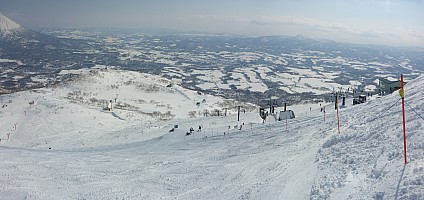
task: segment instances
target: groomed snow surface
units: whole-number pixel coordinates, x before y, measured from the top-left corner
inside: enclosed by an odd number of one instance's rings
[[[424,76],[410,82],[406,87],[406,106],[408,164],[404,166],[402,121],[400,97],[397,93],[372,100],[364,104],[339,109],[341,130],[340,136],[337,130],[337,119],[334,105],[326,105],[326,118],[317,105],[295,110],[296,118],[282,121],[268,121],[263,124],[256,111],[242,113],[239,122],[234,111],[226,116],[203,116],[187,117],[187,111],[193,109],[203,110],[209,108],[214,109],[220,99],[208,95],[197,96],[195,91],[186,90],[175,86],[171,88],[157,84],[156,90],[158,101],[148,106],[148,101],[155,93],[147,93],[139,79],[145,79],[153,85],[157,79],[132,72],[119,72],[113,76],[106,72],[76,84],[70,83],[57,87],[0,96],[2,105],[8,105],[0,109],[0,199],[424,199],[424,126],[423,111],[424,103]],[[81,90],[92,98],[105,99],[113,97],[119,91],[118,99],[135,106],[125,110],[104,111],[93,102],[87,102],[84,95],[75,94],[75,90]],[[100,80],[121,79],[133,77],[138,86],[139,94],[135,95],[129,84],[114,86],[104,83],[110,90],[103,91]],[[164,103],[175,115],[173,119],[161,120],[147,117],[139,111],[145,109],[146,113],[163,108]],[[191,107],[196,101],[204,98],[208,104],[201,108]],[[185,136],[191,126],[195,129],[194,134]],[[172,132],[168,132],[175,125],[180,125]],[[169,84],[163,80],[157,83]],[[184,110],[177,106],[190,108]]]

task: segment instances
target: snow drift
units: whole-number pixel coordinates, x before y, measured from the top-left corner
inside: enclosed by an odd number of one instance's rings
[[[342,135],[333,135],[326,140],[317,155],[318,165],[320,172],[311,192],[311,198],[316,199],[328,198],[337,199],[423,199],[424,188],[423,181],[424,129],[422,125],[424,122],[422,109],[424,105],[423,98],[424,93],[421,88],[424,83],[424,77],[422,76],[406,85],[406,95],[405,93],[407,128],[407,155],[408,165],[404,164],[402,117],[400,95],[396,92],[383,98],[372,101],[360,107],[355,107],[342,112]]]

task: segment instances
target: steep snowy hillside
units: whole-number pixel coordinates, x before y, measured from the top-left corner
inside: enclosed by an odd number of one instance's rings
[[[397,92],[385,97],[345,111],[341,110],[341,117],[342,131],[341,135],[334,135],[324,143],[317,156],[319,172],[311,192],[311,198],[316,199],[328,198],[335,199],[424,199],[424,126],[423,110],[424,104],[424,93],[422,89],[424,82],[424,75],[406,85],[405,89],[407,140],[407,159],[410,164],[404,165],[402,119],[401,106],[401,98]]]
[[[13,37],[13,35],[25,31],[25,28],[13,21],[8,18],[0,13],[0,37],[4,37],[9,36]]]
[[[226,116],[204,116],[198,112],[207,109],[222,109],[221,98],[198,94],[194,91],[186,90],[161,77],[129,72],[112,70],[80,71],[63,71],[74,76],[74,81],[58,86],[0,97],[5,107],[0,109],[0,158],[0,192],[5,199],[422,199],[424,194],[422,185],[424,181],[424,145],[422,109],[424,92],[420,89],[424,83],[424,76],[411,82],[406,86],[408,151],[408,165],[403,165],[403,149],[400,102],[397,93],[358,105],[340,109],[341,135],[337,134],[337,120],[334,105],[326,105],[326,114],[317,109],[298,111],[295,119],[277,122],[268,121],[263,124],[256,110],[241,112],[240,121],[234,111]],[[174,117],[165,119],[147,114],[155,111],[159,112],[170,111]],[[103,109],[111,99],[114,106],[111,112]],[[186,134],[191,127],[195,129],[190,135]]]

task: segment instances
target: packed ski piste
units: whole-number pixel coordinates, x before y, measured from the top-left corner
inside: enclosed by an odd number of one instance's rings
[[[344,107],[340,102],[336,111],[334,103],[324,102],[305,105],[289,105],[289,109],[294,111],[295,118],[278,120],[270,115],[263,120],[259,114],[257,106],[185,89],[172,81],[158,76],[109,68],[105,70],[96,69],[62,72],[77,74],[76,78],[53,86],[9,94],[0,96],[0,199],[418,199],[424,199],[424,90],[424,76],[408,81],[404,90],[406,129],[406,152],[404,152],[404,139],[401,98],[398,92],[383,96],[370,98],[364,103],[353,105],[349,99]],[[277,107],[276,114],[285,108]]]

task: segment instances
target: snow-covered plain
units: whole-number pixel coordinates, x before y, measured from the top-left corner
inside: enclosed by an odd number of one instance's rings
[[[288,107],[296,112],[296,118],[286,121],[268,121],[263,124],[256,110],[241,113],[239,123],[234,109],[230,110],[227,116],[204,116],[198,112],[207,109],[222,109],[224,100],[217,97],[202,95],[175,85],[167,87],[172,82],[157,76],[115,70],[91,72],[82,70],[71,74],[81,74],[77,80],[53,87],[0,96],[1,104],[6,106],[0,109],[0,199],[424,199],[424,120],[419,115],[423,116],[424,76],[410,82],[406,85],[408,152],[408,164],[404,166],[400,98],[397,93],[372,100],[364,104],[340,109],[341,133],[337,132],[337,120],[334,105],[326,105],[325,121],[319,105],[305,105]],[[102,110],[104,101],[115,98],[127,107],[115,107],[111,112]],[[150,115],[154,111],[162,113],[169,111],[175,116],[170,118]],[[186,132],[192,127],[197,130],[200,125],[202,130],[186,137]],[[179,125],[173,132],[168,132],[175,125]],[[196,111],[191,116],[188,111]]]

